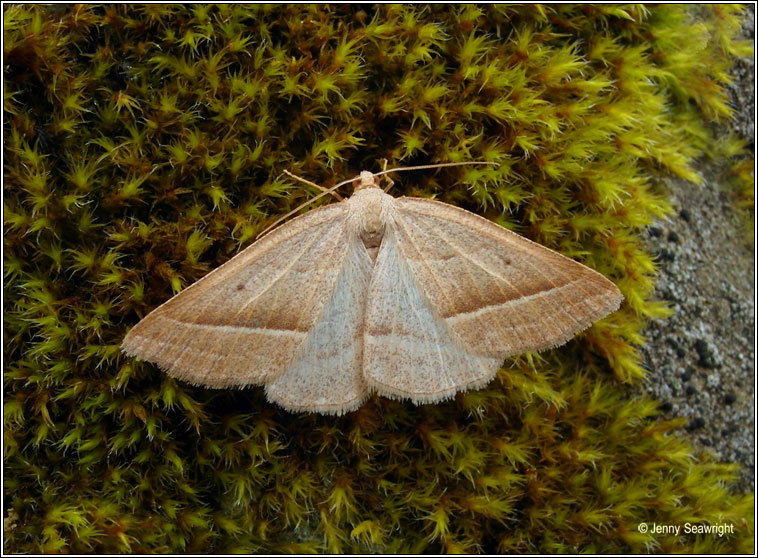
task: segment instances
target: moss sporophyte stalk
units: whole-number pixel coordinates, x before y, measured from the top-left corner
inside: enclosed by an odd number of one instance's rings
[[[5,551],[22,553],[441,552],[626,552],[748,553],[753,549],[753,497],[729,490],[735,467],[698,454],[674,431],[682,421],[660,421],[657,402],[639,397],[630,386],[647,375],[638,355],[643,324],[670,311],[651,297],[657,266],[643,244],[641,230],[671,209],[655,178],[673,174],[698,184],[693,158],[715,151],[733,160],[741,205],[752,206],[744,147],[734,139],[716,141],[710,124],[729,119],[729,67],[752,47],[735,39],[745,7],[726,5],[354,5],[4,5],[5,447]],[[278,218],[320,192],[283,174],[285,169],[327,188],[385,159],[398,166],[481,160],[499,162],[497,168],[455,167],[403,176],[392,194],[432,198],[469,210],[597,270],[621,288],[623,307],[560,349],[509,358],[492,384],[443,403],[419,406],[376,397],[346,416],[292,415],[266,402],[262,389],[209,390],[176,381],[149,363],[125,357],[118,348],[127,331],[147,313],[231,258]],[[642,533],[642,525],[734,525],[734,532]]]

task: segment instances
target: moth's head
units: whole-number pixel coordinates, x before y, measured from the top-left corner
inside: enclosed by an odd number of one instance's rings
[[[368,171],[362,171],[359,176],[353,180],[354,190],[356,192],[363,189],[370,188],[379,188],[378,179],[374,174]]]

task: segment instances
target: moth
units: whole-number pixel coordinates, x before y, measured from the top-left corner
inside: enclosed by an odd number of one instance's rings
[[[620,306],[623,298],[618,288],[601,274],[475,214],[438,201],[389,195],[379,186],[379,176],[402,168],[374,174],[366,170],[353,180],[353,196],[306,213],[273,230],[215,270],[154,310],[132,328],[121,344],[126,354],[159,364],[168,374],[191,383],[216,388],[264,385],[267,398],[290,411],[341,414],[358,408],[372,394],[412,401],[416,404],[436,402],[453,397],[457,392],[482,387],[492,380],[507,356],[558,346]]]

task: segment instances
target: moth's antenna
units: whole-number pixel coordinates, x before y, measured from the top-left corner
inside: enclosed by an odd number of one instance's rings
[[[284,173],[307,184],[314,186],[323,191],[322,192],[281,217],[258,234],[256,238],[258,238],[262,236],[281,222],[297,212],[304,207],[327,195],[331,195],[335,196],[340,200],[344,199],[340,195],[335,192],[336,189],[345,184],[354,180],[354,178],[340,183],[330,188],[325,188],[291,173],[284,169]]]
[[[442,163],[438,164],[425,165],[406,167],[401,167],[384,170],[374,174],[374,176],[378,176],[392,172],[426,169],[468,165],[499,165],[499,163],[490,161],[469,161],[467,162]]]
[[[391,169],[387,169],[374,174],[374,176],[378,176],[397,171],[404,171],[422,169],[429,169],[445,167],[468,165],[484,164],[499,165],[497,162],[483,161],[471,161],[469,162],[443,163],[439,164],[425,165],[406,167],[400,167]],[[342,181],[328,190],[332,190],[340,187],[344,185],[352,182],[358,177],[355,177]]]
[[[343,197],[336,192],[332,191],[324,187],[294,174],[285,169],[283,172],[289,176],[297,180],[314,187],[320,190],[325,193],[331,193],[338,201],[342,201]]]
[[[300,181],[322,190],[322,192],[281,217],[258,234],[256,238],[259,238],[280,223],[306,206],[327,195],[332,195],[341,200],[341,196],[334,191],[344,185],[353,182],[358,177],[353,177],[343,181],[329,188],[325,188],[291,173],[284,169],[284,173]],[[374,174],[374,176],[378,176],[392,172],[403,171],[438,168],[456,166],[483,164],[500,165],[496,162],[486,161],[471,161],[469,162],[443,163],[437,164],[406,167],[401,167],[384,170]]]

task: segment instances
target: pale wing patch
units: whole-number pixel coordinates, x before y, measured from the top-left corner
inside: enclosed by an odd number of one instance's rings
[[[357,408],[367,396],[367,389],[361,373],[363,356],[363,333],[367,293],[373,264],[361,242],[356,238],[352,238],[347,248],[347,257],[333,292],[318,321],[311,330],[300,351],[287,370],[266,386],[266,392],[269,399],[292,411],[306,411],[341,414]]]
[[[396,236],[391,226],[387,228],[377,259],[369,292],[365,334],[364,374],[368,385],[382,395],[401,398],[411,398],[415,403],[436,401],[453,396],[458,391],[482,386],[492,378],[501,364],[501,360],[471,354],[452,338],[442,319],[429,304],[412,274],[407,263],[398,250]]]
[[[341,204],[335,204],[309,213],[292,221],[288,226],[277,229],[152,312],[133,328],[121,344],[125,352],[158,364],[173,376],[212,387],[239,386],[264,382],[276,377],[287,368],[316,322],[333,291],[344,262],[346,251],[342,247],[346,239],[345,207]]]
[[[424,294],[462,345],[477,354],[501,358],[529,350],[538,350],[559,345],[618,307],[622,298],[614,284],[597,272],[466,211],[442,203],[410,198],[398,198],[396,202],[396,226],[399,250]]]

